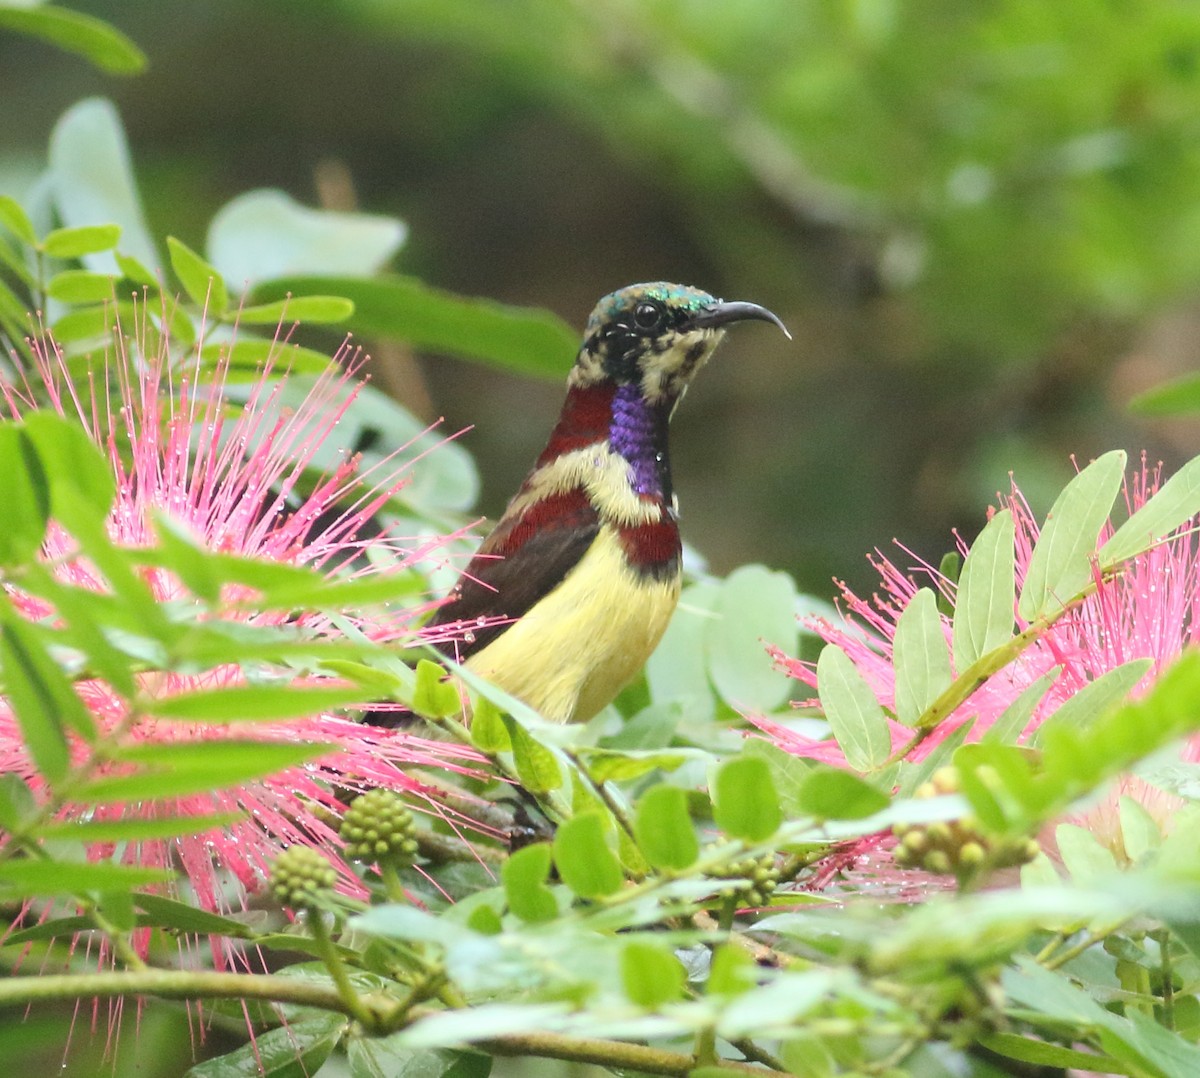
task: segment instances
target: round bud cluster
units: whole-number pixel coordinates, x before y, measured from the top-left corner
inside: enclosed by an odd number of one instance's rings
[[[283,850],[276,857],[271,869],[269,885],[272,893],[282,905],[297,910],[316,908],[321,897],[333,889],[337,878],[336,871],[327,859],[311,847],[300,845],[294,845]]]
[[[369,791],[356,798],[347,811],[340,828],[340,836],[346,843],[345,855],[350,859],[367,862],[388,863],[396,867],[412,865],[417,853],[416,825],[413,815],[397,794],[390,790],[378,788]]]
[[[976,820],[970,816],[959,819],[916,825],[898,825],[892,830],[899,840],[893,854],[895,862],[901,867],[922,869],[935,874],[955,876],[961,882],[973,878],[986,870],[1025,864],[1036,856],[1040,848],[1033,838],[1008,838],[987,836],[980,831]],[[959,776],[955,767],[942,767],[915,791],[915,798],[924,799],[957,793],[959,789]]]
[[[719,879],[738,879],[738,883],[731,883],[717,889],[717,894],[723,898],[731,898],[740,906],[755,907],[766,906],[779,880],[779,872],[775,865],[775,854],[769,853],[757,858],[747,858],[729,863],[715,876]]]

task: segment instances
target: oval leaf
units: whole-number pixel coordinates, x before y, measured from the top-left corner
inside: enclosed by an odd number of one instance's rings
[[[211,314],[221,316],[229,306],[228,290],[223,279],[216,269],[185,244],[174,237],[167,236],[167,245],[172,268],[193,302],[201,307],[206,307]]]
[[[1098,556],[1101,569],[1110,568],[1149,548],[1200,512],[1200,457],[1194,457],[1168,479],[1158,491],[1126,520],[1102,546]]]
[[[120,227],[116,225],[82,225],[84,226],[60,228],[49,233],[42,242],[41,246],[45,254],[53,258],[66,259],[75,259],[86,255],[109,251],[115,247],[120,237]]]
[[[1031,556],[1018,605],[1020,616],[1030,623],[1040,616],[1057,614],[1092,578],[1097,538],[1108,517],[1124,476],[1126,454],[1118,449],[1102,455],[1072,479],[1054,502]]]
[[[579,897],[587,899],[599,898],[615,893],[621,886],[624,879],[619,863],[606,842],[602,820],[598,812],[583,812],[558,826],[553,842],[554,860],[562,881]]]
[[[827,645],[820,653],[817,667],[818,689],[821,704],[830,727],[851,768],[862,773],[884,764],[892,751],[891,735],[885,714],[874,693],[845,652],[834,645]]]
[[[898,620],[893,645],[893,659],[896,680],[895,699],[898,720],[906,726],[915,726],[923,713],[949,685],[952,679],[950,657],[942,620],[933,591],[923,587],[913,597]]]
[[[858,819],[867,817],[881,811],[889,805],[889,797],[859,777],[840,768],[820,766],[810,771],[803,781],[798,794],[799,807],[802,811],[819,819]]]
[[[626,943],[621,952],[620,967],[623,987],[628,998],[639,1006],[652,1009],[681,998],[686,978],[684,967],[671,951],[659,944],[637,940]]]
[[[553,919],[559,910],[554,895],[545,884],[551,865],[551,849],[548,843],[537,843],[516,851],[505,862],[500,873],[508,905],[512,913],[523,921],[537,923]]]
[[[780,802],[768,764],[759,757],[742,756],[729,759],[718,768],[715,782],[714,815],[715,822],[729,837],[758,842],[774,834],[783,819]]]
[[[983,655],[1007,642],[1013,636],[1015,585],[1015,527],[1011,511],[1003,510],[993,515],[977,537],[965,561],[959,580],[953,622],[952,642],[955,665],[959,671],[965,670]]]
[[[765,645],[773,645],[788,655],[796,652],[798,632],[795,612],[796,588],[789,574],[769,570],[761,565],[744,565],[733,571],[719,587],[714,610],[716,617],[708,621],[705,642],[709,676],[723,699],[735,708],[769,712],[785,702],[793,685],[790,677],[776,665]]]
[[[634,832],[639,848],[649,864],[657,869],[682,871],[691,866],[699,856],[699,844],[687,805],[687,796],[684,789],[662,784],[651,789],[638,800],[634,824]]]

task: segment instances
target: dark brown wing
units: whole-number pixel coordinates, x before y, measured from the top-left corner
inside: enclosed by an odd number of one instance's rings
[[[481,627],[474,624],[480,619],[519,619],[563,581],[594,541],[600,529],[599,516],[583,491],[577,489],[539,500],[512,517],[506,515],[484,542],[455,586],[447,602],[436,611],[429,624],[433,627],[465,622],[471,636],[462,636],[439,645],[442,651],[461,660],[482,649],[507,628],[504,624]]]

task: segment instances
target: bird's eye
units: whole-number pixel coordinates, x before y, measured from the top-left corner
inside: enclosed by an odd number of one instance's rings
[[[661,306],[651,302],[642,302],[637,305],[633,313],[634,324],[637,329],[644,332],[657,332],[662,328],[665,317],[665,312]]]

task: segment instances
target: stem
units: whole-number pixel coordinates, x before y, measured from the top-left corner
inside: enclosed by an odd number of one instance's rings
[[[685,1076],[696,1066],[696,1060],[689,1054],[635,1044],[595,1039],[575,1038],[553,1033],[513,1034],[476,1042],[476,1047],[497,1056],[539,1056],[575,1062],[591,1063],[614,1070],[622,1069],[660,1075]],[[718,1058],[708,1065],[732,1074],[751,1075],[760,1078],[790,1077],[790,1072],[765,1068],[754,1064]]]
[[[311,909],[305,911],[306,920],[310,933],[320,952],[320,956],[336,987],[338,995],[344,1005],[344,1012],[350,1015],[367,1030],[374,1030],[378,1024],[377,1018],[365,1005],[350,981],[345,965],[333,944],[326,924],[320,911]]]
[[[1082,939],[1072,946],[1058,952],[1053,958],[1042,961],[1043,967],[1049,970],[1057,970],[1092,947],[1117,931],[1130,921],[1132,917],[1124,917],[1094,932],[1085,933]]]
[[[132,973],[114,973],[11,977],[0,980],[0,1006],[52,1001],[151,995],[162,999],[252,999],[312,1006],[357,1019],[341,994],[333,988],[289,976],[149,970]],[[616,1041],[573,1037],[549,1032],[502,1036],[474,1042],[480,1050],[499,1056],[540,1056],[684,1078],[696,1064],[693,1055]],[[393,1025],[382,1022],[386,1011],[374,1000],[375,1011],[367,1000],[358,1001],[371,1020],[368,1028],[386,1033],[441,1011],[418,1007],[408,1012],[406,1022]],[[712,1065],[729,1073],[764,1078],[790,1078],[787,1072],[736,1061],[718,1060]]]
[[[388,899],[391,903],[406,904],[408,900],[403,884],[395,865],[388,860],[378,865],[380,875]]]
[[[1158,942],[1161,954],[1160,971],[1162,979],[1162,1010],[1161,1023],[1168,1029],[1173,1031],[1175,1027],[1173,973],[1173,965],[1170,953],[1171,936],[1169,930],[1163,929],[1152,932],[1150,936]]]

